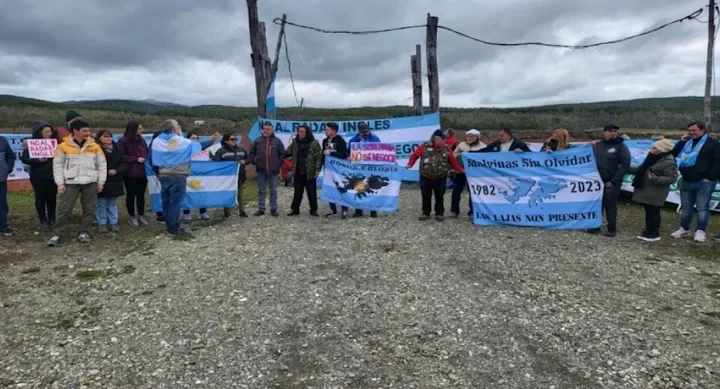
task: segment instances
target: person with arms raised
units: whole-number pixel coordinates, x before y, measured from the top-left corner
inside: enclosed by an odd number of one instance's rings
[[[211,146],[220,136],[216,131],[211,140],[203,142],[195,142],[181,135],[182,129],[178,122],[173,119],[167,119],[162,126],[162,133],[152,141],[149,155],[149,159],[161,184],[162,210],[166,226],[166,232],[173,236],[192,236],[180,227],[180,216],[183,206],[187,185],[187,178],[190,173],[191,160],[193,155]]]
[[[35,195],[35,206],[40,222],[40,228],[43,230],[49,230],[53,228],[56,220],[57,186],[53,177],[53,158],[31,158],[28,147],[24,147],[21,159],[24,164],[30,166],[29,176]],[[56,129],[52,127],[50,123],[43,121],[33,121],[32,126],[33,130],[32,139],[54,139],[59,143],[58,135]]]
[[[456,173],[465,174],[463,166],[459,164],[454,154],[446,143],[441,130],[437,130],[433,134],[430,141],[423,144],[411,154],[406,169],[412,168],[417,160],[420,159],[420,185],[422,201],[422,215],[418,220],[426,220],[430,219],[432,197],[435,196],[435,217],[437,221],[444,221],[444,195],[446,188],[446,179]]]
[[[345,160],[349,157],[348,152],[347,144],[344,138],[338,135],[339,125],[333,122],[327,123],[325,131],[326,137],[322,143],[323,154],[322,157],[322,166],[324,166],[326,157],[328,156],[340,159]],[[325,215],[325,217],[330,217],[338,214],[336,204],[332,203],[329,203],[330,212]],[[341,210],[341,218],[346,220],[348,212],[348,207],[342,205]]]
[[[681,198],[681,217],[680,228],[670,235],[677,239],[689,236],[693,215],[697,210],[697,224],[694,236],[695,242],[705,242],[709,216],[709,208],[712,194],[720,177],[720,143],[708,135],[705,123],[701,121],[693,121],[687,126],[687,131],[673,149],[672,153],[678,160],[678,165],[681,177],[679,187]],[[720,239],[720,234],[714,238]]]
[[[53,174],[58,192],[61,196],[56,223],[53,235],[46,244],[51,247],[57,246],[65,235],[75,202],[80,197],[82,212],[82,219],[78,239],[82,244],[91,241],[89,232],[95,213],[98,193],[102,192],[107,179],[107,165],[104,152],[91,136],[89,124],[82,120],[76,120],[71,123],[71,133],[56,149],[53,161]]]

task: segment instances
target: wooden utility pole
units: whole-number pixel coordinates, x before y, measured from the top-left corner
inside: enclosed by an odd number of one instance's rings
[[[416,45],[416,54],[411,56],[411,72],[413,92],[413,106],[415,115],[423,115],[422,90],[422,70],[421,49],[421,45]]]
[[[258,116],[262,118],[267,117],[267,109],[266,102],[271,80],[271,64],[268,52],[265,27],[264,23],[259,22],[257,0],[247,0],[249,25],[250,40],[252,53],[251,54],[252,63],[255,73],[256,90],[258,110]]]
[[[712,121],[713,117],[712,108],[712,93],[714,49],[715,27],[715,0],[709,0],[708,32],[707,58],[706,69],[706,77],[704,101],[704,120],[705,120],[708,132],[712,132]]]
[[[439,18],[431,16],[428,12],[427,20],[426,39],[426,46],[427,68],[428,78],[429,98],[430,112],[439,112],[439,78],[437,60],[437,42],[438,24]]]

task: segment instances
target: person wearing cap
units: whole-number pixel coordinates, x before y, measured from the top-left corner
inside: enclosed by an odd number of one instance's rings
[[[352,143],[361,143],[365,142],[372,143],[379,143],[381,142],[380,138],[375,135],[371,132],[369,127],[367,123],[361,122],[358,125],[358,133],[352,138],[351,138],[347,144],[347,149],[349,153],[352,149]],[[358,218],[363,216],[363,210],[357,210],[357,208],[352,216],[354,218]],[[377,211],[370,211],[370,217],[374,218],[378,216]]]
[[[510,151],[519,153],[522,152],[530,152],[532,151],[525,142],[518,138],[514,137],[511,131],[506,127],[502,127],[497,134],[497,139],[479,152],[508,152]]]
[[[624,139],[618,136],[619,127],[613,124],[610,124],[604,127],[603,134],[603,139],[594,144],[594,150],[598,172],[604,185],[602,203],[602,207],[605,212],[607,220],[607,230],[604,236],[611,237],[615,237],[617,233],[617,202],[621,189],[622,179],[629,169],[631,161],[631,155],[628,147],[624,143]],[[602,231],[600,228],[588,230],[591,233],[598,233]]]
[[[422,216],[418,219],[427,221],[430,217],[432,197],[435,196],[435,217],[437,221],[444,221],[444,195],[446,188],[446,179],[454,173],[464,174],[464,169],[448,146],[443,136],[443,130],[438,130],[433,133],[430,141],[423,144],[412,153],[406,166],[406,169],[410,169],[419,158],[420,160],[420,185],[422,201]]]
[[[454,155],[460,164],[462,164],[461,154],[465,152],[477,152],[488,146],[479,140],[481,135],[477,129],[471,129],[465,133],[465,140],[457,145],[454,151]],[[458,217],[460,213],[460,202],[461,196],[467,185],[467,179],[465,173],[457,173],[453,179],[453,186],[451,196],[451,213],[453,217]],[[468,201],[469,205],[468,216],[472,216],[472,200],[469,196]]]
[[[655,142],[645,160],[637,167],[630,167],[628,173],[636,175],[631,183],[634,188],[632,200],[643,205],[645,212],[645,230],[636,238],[649,242],[655,242],[660,240],[661,208],[665,203],[670,190],[670,186],[678,180],[678,172],[675,158],[672,154],[673,142],[667,139],[663,139]]]
[[[697,212],[697,224],[694,236],[696,242],[706,242],[706,231],[709,219],[709,206],[712,194],[720,177],[720,143],[708,135],[705,123],[701,121],[692,121],[687,128],[687,132],[675,146],[671,153],[679,160],[678,165],[681,176],[679,187],[681,198],[681,217],[680,228],[670,235],[674,238],[679,239],[690,235],[690,227],[695,209]],[[720,234],[713,238],[720,240]]]

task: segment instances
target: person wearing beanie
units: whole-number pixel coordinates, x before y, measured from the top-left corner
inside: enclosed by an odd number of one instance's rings
[[[72,123],[79,120],[84,120],[82,116],[79,112],[72,110],[66,112],[65,120],[67,128],[69,129]]]
[[[465,133],[465,140],[457,145],[454,151],[454,154],[459,163],[462,165],[461,155],[465,152],[477,152],[487,147],[484,143],[480,141],[480,132],[474,128]],[[460,202],[461,196],[467,185],[467,179],[465,174],[458,173],[454,175],[451,197],[451,213],[453,217],[458,217],[460,213]],[[469,206],[468,211],[468,216],[472,216],[472,200],[469,196],[468,201]]]
[[[720,177],[720,143],[707,134],[706,125],[701,121],[694,121],[687,126],[687,133],[682,136],[671,152],[678,160],[679,171],[682,178],[679,185],[681,200],[681,217],[680,228],[670,235],[674,238],[682,238],[690,235],[690,225],[696,209],[697,215],[697,224],[694,236],[695,242],[706,242],[706,231],[709,219],[709,208],[712,194]],[[720,234],[713,238],[720,239]]]
[[[619,127],[613,124],[605,126],[603,133],[603,139],[594,144],[594,152],[598,171],[604,186],[602,202],[602,207],[605,212],[607,220],[607,229],[605,236],[614,238],[617,234],[617,203],[621,189],[622,181],[630,166],[631,160],[631,155],[628,146],[624,143],[624,139],[618,136]],[[603,229],[598,228],[588,230],[589,233],[600,233]]]
[[[465,172],[463,166],[459,164],[455,155],[450,149],[445,140],[442,130],[437,130],[433,134],[430,140],[422,145],[411,154],[406,169],[410,169],[419,158],[420,160],[420,185],[422,201],[422,216],[418,219],[427,220],[430,218],[432,197],[435,196],[435,217],[437,221],[444,221],[444,195],[446,188],[446,182],[447,178],[452,176],[454,172],[462,174]]]
[[[655,142],[645,160],[637,167],[631,167],[628,172],[635,175],[632,184],[634,190],[632,200],[643,205],[645,212],[645,230],[636,238],[648,242],[655,242],[660,240],[661,208],[665,203],[670,190],[670,186],[678,180],[678,172],[675,158],[672,153],[674,143],[666,138]]]

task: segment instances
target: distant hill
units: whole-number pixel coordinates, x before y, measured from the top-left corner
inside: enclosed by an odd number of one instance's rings
[[[616,101],[509,108],[441,108],[442,126],[464,130],[476,128],[482,131],[495,130],[502,124],[519,131],[533,131],[544,134],[554,127],[568,128],[572,133],[596,131],[608,122],[614,122],[624,129],[663,130],[682,130],[688,122],[702,117],[703,97],[672,97]],[[129,120],[140,120],[149,129],[156,128],[165,118],[176,118],[187,128],[194,128],[200,131],[227,130],[246,131],[256,119],[256,108],[215,105],[187,106],[170,102],[151,100],[107,100],[63,102],[59,103],[11,95],[0,95],[0,128],[28,127],[33,120],[42,119],[57,125],[63,124],[65,111],[72,109],[80,111],[94,127],[123,128]],[[413,115],[411,107],[401,106],[363,107],[339,109],[321,108],[279,108],[277,117],[286,119],[334,121],[397,117]],[[195,120],[204,120],[205,124],[196,128],[193,124]]]

